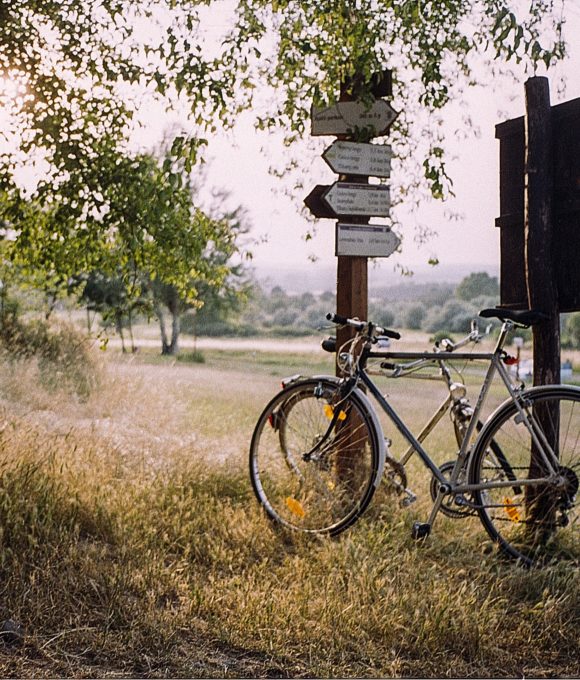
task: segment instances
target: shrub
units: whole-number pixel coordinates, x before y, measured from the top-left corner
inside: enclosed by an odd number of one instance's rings
[[[25,321],[15,318],[5,319],[0,329],[0,347],[5,357],[11,360],[36,360],[39,368],[41,379],[45,386],[53,389],[61,388],[82,398],[86,398],[99,384],[99,371],[96,359],[91,352],[88,339],[70,324],[63,324],[53,328],[44,320]]]
[[[198,363],[200,364],[205,363],[205,357],[202,352],[198,351],[193,351],[191,352],[181,353],[177,355],[177,359],[179,362],[190,363]]]
[[[578,349],[580,348],[580,313],[577,312],[566,316],[565,320],[563,336],[563,345],[566,347]]]
[[[442,308],[434,308],[428,314],[423,324],[423,329],[429,332],[434,332],[440,329],[448,329],[455,332],[465,333],[469,332],[471,320],[477,316],[477,311],[471,304],[455,299],[451,299],[446,302]]]
[[[414,330],[419,330],[426,315],[426,310],[423,304],[414,304],[405,311],[403,324],[406,328]]]
[[[375,323],[385,328],[391,328],[394,324],[394,315],[389,309],[385,309],[384,306],[375,303],[371,307],[369,311],[369,319]]]

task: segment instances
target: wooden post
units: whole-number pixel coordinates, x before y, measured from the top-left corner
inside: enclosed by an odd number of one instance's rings
[[[368,257],[337,256],[337,302],[336,306],[338,314],[350,318],[356,317],[367,320],[368,316]],[[337,329],[337,350],[354,335],[354,329],[347,327]],[[368,177],[349,175],[339,175],[339,181],[353,183],[368,183]],[[350,101],[354,98],[347,92],[347,83],[342,83],[339,101]],[[348,222],[355,224],[369,224],[369,217],[352,216]],[[340,377],[342,373],[336,364],[336,375]],[[368,140],[356,140],[360,141],[370,141]]]
[[[553,192],[553,168],[551,112],[548,78],[534,76],[525,83],[526,103],[525,132],[526,140],[525,177],[525,245],[526,283],[530,308],[543,312],[548,318],[533,328],[533,385],[555,384],[560,382],[560,346],[559,313],[552,244],[553,230],[552,200]],[[555,517],[553,500],[543,487],[527,487],[526,499],[528,518],[533,521],[537,518],[547,537]],[[554,451],[558,453],[558,430],[559,414],[550,405],[534,407],[534,413]],[[546,472],[540,456],[532,444],[530,476],[543,476]]]
[[[534,385],[560,383],[560,337],[558,300],[554,269],[552,238],[553,230],[552,207],[553,184],[551,111],[548,79],[544,77],[532,77],[525,83],[526,103],[525,129],[526,133],[525,193],[525,243],[526,283],[530,308],[537,309],[547,315],[549,319],[533,328]]]

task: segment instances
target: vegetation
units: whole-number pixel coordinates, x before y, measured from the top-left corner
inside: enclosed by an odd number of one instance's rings
[[[563,17],[555,0],[532,3],[528,11],[519,12],[517,0],[448,0],[434,12],[416,2],[319,2],[246,0],[238,3],[225,43],[210,55],[204,30],[205,8],[212,0],[100,0],[41,3],[30,0],[17,0],[0,6],[0,105],[4,114],[3,132],[8,142],[0,156],[0,208],[3,217],[18,234],[34,215],[35,230],[18,240],[22,248],[34,247],[40,263],[50,256],[62,268],[75,258],[77,273],[91,269],[78,264],[99,258],[109,236],[107,215],[112,205],[110,174],[121,174],[120,192],[135,186],[133,179],[143,161],[129,153],[131,132],[140,125],[139,111],[152,106],[187,113],[190,135],[175,133],[164,172],[177,187],[181,173],[190,174],[207,135],[219,122],[231,124],[243,108],[260,109],[254,100],[258,85],[273,87],[281,97],[265,116],[257,113],[258,127],[280,126],[289,132],[289,140],[301,138],[311,104],[336,101],[341,84],[346,94],[368,100],[374,96],[372,75],[393,68],[397,98],[403,111],[418,114],[415,101],[428,115],[461,94],[460,85],[471,82],[470,57],[481,52],[496,60],[548,66],[564,56]],[[410,118],[398,120],[397,153],[407,161],[418,157],[423,177],[435,197],[444,198],[451,190],[436,116],[415,115],[418,120],[428,120],[428,134],[409,135]],[[36,181],[22,182],[22,170],[25,165],[36,168]],[[267,46],[267,38],[273,38],[273,50]],[[55,257],[66,247],[67,257]]]
[[[576,312],[568,315],[564,315],[562,320],[563,332],[563,336],[562,343],[564,347],[571,348],[580,349],[580,312]]]
[[[525,572],[502,560],[461,523],[443,519],[426,545],[413,544],[408,531],[412,520],[389,494],[380,493],[369,517],[336,541],[291,540],[272,530],[259,511],[248,484],[245,459],[253,421],[276,385],[265,363],[260,372],[238,360],[233,368],[221,372],[214,366],[174,367],[158,358],[156,366],[134,361],[110,365],[102,390],[82,405],[59,392],[30,389],[26,373],[12,379],[1,373],[3,417],[0,488],[0,617],[18,630],[0,642],[0,674],[4,677],[169,677],[436,677],[451,674],[464,677],[578,676],[579,571],[564,566]],[[179,381],[166,380],[179,371]]]
[[[17,365],[17,371],[24,365],[28,365],[28,370],[37,371],[40,382],[45,388],[62,389],[85,400],[99,385],[100,375],[99,363],[91,350],[91,344],[87,337],[69,324],[62,323],[54,327],[42,320],[25,321],[14,316],[4,317],[0,329],[0,357]]]
[[[497,279],[482,274],[468,276],[456,288],[449,284],[424,284],[404,283],[375,291],[369,302],[369,317],[377,323],[386,327],[420,329],[431,333],[435,331],[465,333],[469,331],[471,321],[483,307],[495,305],[498,301]],[[227,310],[210,314],[211,305],[203,316],[199,316],[196,328],[199,335],[241,335],[260,334],[289,336],[312,334],[324,326],[326,313],[335,309],[335,294],[328,291],[318,294],[308,292],[300,295],[288,293],[277,285],[268,291],[255,285],[246,307],[234,315]],[[474,296],[470,299],[458,297],[467,289],[472,277],[485,276],[491,283],[486,294]]]
[[[172,336],[163,338],[163,351],[170,354],[177,353],[180,315],[186,308],[197,308],[203,304],[198,291],[207,296],[237,295],[241,286],[237,284],[242,272],[240,238],[247,230],[240,211],[214,211],[212,216],[195,206],[195,187],[187,176],[175,174],[151,155],[123,156],[111,155],[94,160],[91,171],[100,178],[102,194],[99,214],[69,216],[65,201],[58,201],[48,212],[31,201],[21,201],[17,217],[10,209],[10,203],[0,204],[15,221],[7,223],[6,234],[11,233],[17,224],[18,230],[3,244],[4,270],[12,274],[17,271],[21,281],[43,289],[55,299],[57,294],[77,292],[89,312],[100,312],[106,323],[113,322],[120,335],[125,324],[130,332],[135,314],[156,312],[165,334],[164,316],[167,311],[172,319]],[[67,238],[54,238],[55,233],[70,216]],[[90,224],[98,221],[100,231],[96,238]],[[81,234],[74,233],[81,226]]]

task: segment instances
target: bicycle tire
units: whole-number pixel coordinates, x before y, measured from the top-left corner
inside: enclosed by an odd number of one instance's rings
[[[276,395],[265,408],[258,420],[252,438],[249,458],[251,483],[256,497],[270,519],[277,524],[295,531],[334,536],[351,526],[362,514],[371,501],[383,473],[385,457],[384,441],[379,421],[366,396],[356,388],[344,396],[336,382],[330,379],[315,378],[296,381]],[[305,461],[303,456],[318,446],[312,459]],[[279,433],[281,425],[285,430],[283,447]]]
[[[527,414],[532,416],[539,430],[552,444],[558,456],[559,466],[557,478],[553,483],[527,484],[540,475],[531,436],[512,401],[504,402],[489,419],[475,443],[469,474],[470,483],[476,485],[492,482],[506,482],[506,487],[474,490],[472,494],[480,519],[488,534],[504,554],[519,561],[526,567],[564,558],[580,565],[580,521],[577,499],[580,470],[580,389],[569,386],[544,386],[528,389],[518,397]],[[514,476],[506,474],[505,466],[497,461],[491,445],[494,441],[500,448]]]

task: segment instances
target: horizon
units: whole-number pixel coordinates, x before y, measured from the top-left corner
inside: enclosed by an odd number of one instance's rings
[[[327,291],[336,292],[336,266],[331,263],[318,263],[308,262],[301,265],[288,262],[280,265],[274,264],[252,263],[251,270],[257,282],[269,289],[278,285],[288,293],[299,294],[306,292],[319,293]],[[499,265],[488,264],[476,265],[469,263],[455,263],[444,265],[433,265],[421,264],[415,267],[412,275],[406,275],[392,268],[388,271],[384,268],[373,267],[373,262],[369,262],[369,293],[382,288],[395,287],[399,285],[450,284],[455,285],[471,273],[485,272],[489,275],[499,279]]]

